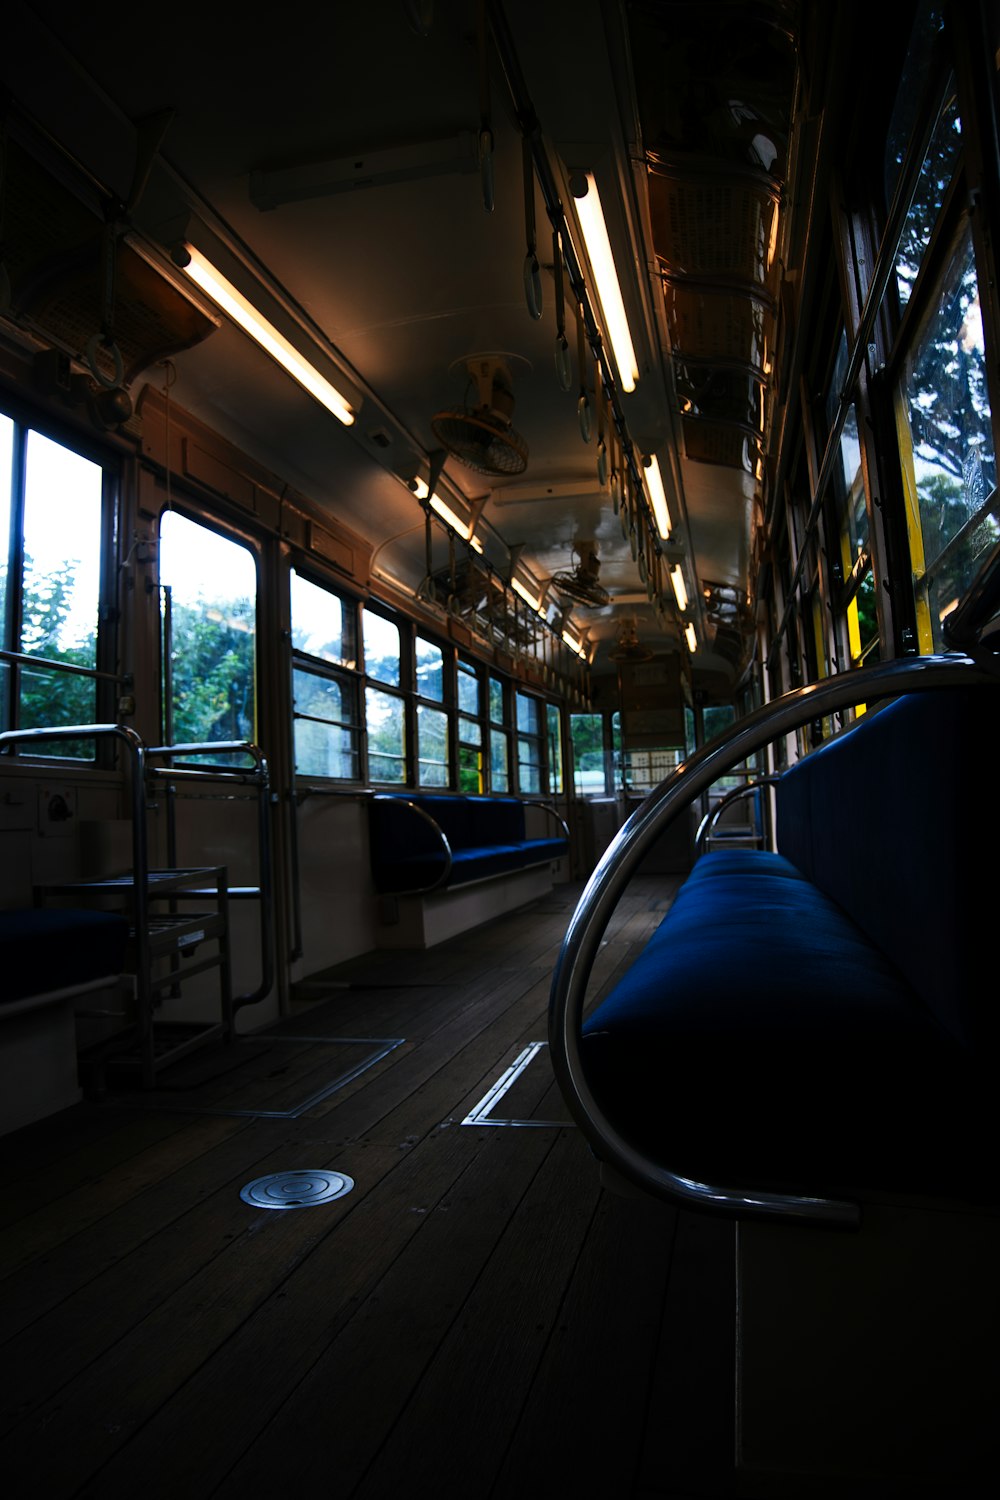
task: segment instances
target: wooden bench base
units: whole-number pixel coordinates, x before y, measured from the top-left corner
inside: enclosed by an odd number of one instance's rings
[[[392,948],[428,948],[547,894],[553,884],[553,866],[549,864],[530,868],[497,878],[428,894],[385,896],[379,898],[378,946]]]

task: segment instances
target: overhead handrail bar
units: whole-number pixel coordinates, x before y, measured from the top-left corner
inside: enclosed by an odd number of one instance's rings
[[[782,734],[791,733],[818,715],[907,693],[974,686],[998,687],[995,674],[967,655],[957,654],[894,659],[797,688],[756,710],[700,751],[656,788],[617,833],[589,879],[563,941],[550,989],[548,1035],[554,1072],[570,1111],[598,1158],[625,1179],[659,1198],[729,1217],[788,1220],[854,1228],[860,1222],[859,1204],[840,1200],[738,1188],[697,1181],[670,1170],[645,1155],[622,1136],[601,1109],[587,1082],[581,1057],[581,1030],[587,985],[607,924],[637,867],[667,826],[719,777]]]

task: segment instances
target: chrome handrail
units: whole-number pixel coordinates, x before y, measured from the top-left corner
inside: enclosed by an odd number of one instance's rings
[[[567,823],[558,812],[555,807],[548,803],[541,801],[526,801],[522,804],[525,808],[532,807],[547,813],[555,819],[560,826],[565,839],[569,842],[571,837],[569,828]]]
[[[150,747],[146,751],[146,778],[181,782],[230,780],[242,785],[255,785],[257,789],[258,879],[260,899],[260,980],[254,989],[232,998],[233,1012],[264,1000],[273,988],[275,972],[275,947],[273,897],[273,878],[270,817],[270,774],[267,758],[257,743],[246,741],[187,743]],[[213,764],[209,767],[197,767],[150,764],[154,757],[182,756],[189,759],[222,754],[242,754],[254,761],[254,768]],[[168,839],[171,852],[168,856],[171,863],[175,862],[175,811],[172,794],[168,801]]]
[[[722,813],[730,805],[757,792],[762,786],[776,785],[781,778],[775,774],[758,777],[742,786],[731,790],[702,818],[695,836],[695,848],[700,851]]]
[[[637,867],[666,827],[720,776],[781,735],[790,733],[822,714],[911,692],[978,686],[997,688],[997,676],[967,655],[959,654],[902,658],[845,673],[796,689],[756,710],[697,753],[655,789],[619,831],[592,873],[570,922],[555,969],[550,992],[548,1032],[553,1070],[569,1110],[598,1158],[639,1189],[677,1204],[735,1218],[772,1218],[855,1228],[860,1220],[860,1205],[848,1201],[730,1187],[697,1181],[666,1168],[628,1142],[607,1117],[588,1086],[581,1057],[581,1031],[588,980],[607,924]]]
[[[408,895],[430,893],[442,887],[447,881],[453,865],[453,854],[451,846],[441,827],[432,816],[410,799],[389,793],[374,794],[371,799],[372,803],[385,802],[408,808],[429,823],[440,840],[446,859],[446,864],[443,872],[435,882],[427,886],[413,887],[403,892],[395,893]]]

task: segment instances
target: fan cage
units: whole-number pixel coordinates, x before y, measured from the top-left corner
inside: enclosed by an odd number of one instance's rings
[[[490,420],[468,410],[452,410],[439,413],[431,421],[432,431],[446,449],[468,466],[486,475],[513,476],[523,473],[527,465],[528,452],[526,440],[513,429],[499,426],[495,420]]]

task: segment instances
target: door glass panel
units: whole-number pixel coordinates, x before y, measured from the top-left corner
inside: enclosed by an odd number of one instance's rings
[[[161,518],[159,555],[164,614],[164,742],[175,744],[256,740],[255,654],[257,571],[251,549],[171,510]]]

